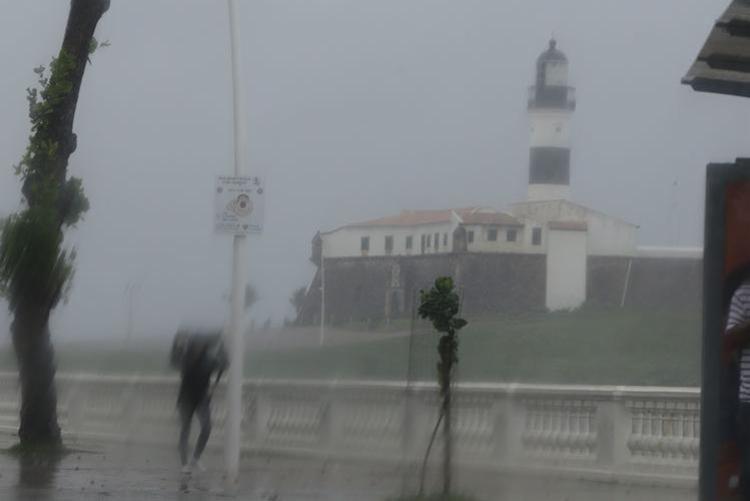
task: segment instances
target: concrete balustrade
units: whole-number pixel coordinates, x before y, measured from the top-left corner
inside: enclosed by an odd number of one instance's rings
[[[659,483],[693,491],[696,484],[699,443],[699,389],[687,388],[533,385],[517,384],[479,383],[458,385],[454,395],[454,432],[458,466],[500,472],[532,471],[578,478],[647,484]],[[435,384],[369,381],[339,381],[246,380],[244,387],[243,451],[314,455],[329,458],[387,461],[412,466],[420,462],[438,415],[439,397]],[[87,439],[176,444],[178,422],[175,404],[179,380],[172,377],[57,374],[60,420],[69,443]],[[13,433],[17,427],[18,399],[17,374],[0,372],[0,430]],[[212,446],[221,447],[225,417],[223,385],[214,394]],[[437,462],[441,445],[439,436],[433,457]]]

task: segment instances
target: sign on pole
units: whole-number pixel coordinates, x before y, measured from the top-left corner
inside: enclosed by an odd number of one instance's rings
[[[262,232],[264,213],[264,187],[263,180],[257,176],[240,177],[232,176],[217,176],[215,192],[215,219],[214,226],[215,232],[236,235],[243,235]]]

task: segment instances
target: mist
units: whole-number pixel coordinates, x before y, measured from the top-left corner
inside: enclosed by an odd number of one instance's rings
[[[571,185],[576,200],[640,225],[639,241],[644,244],[694,246],[701,245],[703,171],[707,162],[747,154],[748,104],[723,97],[696,94],[679,83],[723,1],[597,3],[593,2],[450,1],[362,2],[264,1],[241,4],[242,51],[251,171],[268,177],[265,232],[250,241],[250,280],[261,296],[253,315],[261,321],[294,316],[287,300],[293,289],[308,284],[314,271],[308,260],[310,240],[318,230],[410,209],[505,205],[523,199],[528,155],[525,89],[533,80],[534,60],[553,33],[570,59],[572,83],[578,88],[578,107],[573,122]],[[222,296],[229,290],[230,239],[212,234],[211,192],[214,175],[232,171],[231,98],[226,11],[220,5],[206,1],[160,2],[115,2],[97,30],[99,38],[112,44],[94,55],[84,83],[76,119],[78,149],[71,160],[71,174],[82,177],[92,208],[68,241],[79,250],[78,268],[68,305],[57,310],[52,328],[59,339],[119,337],[125,332],[127,310],[124,289],[130,282],[142,284],[135,302],[135,330],[145,336],[169,335],[184,321],[222,322],[227,312]],[[19,183],[12,170],[25,149],[28,122],[24,88],[34,83],[33,67],[49,62],[63,33],[66,2],[5,2],[2,17],[0,129],[0,215],[14,211],[19,201]]]
[[[590,0],[269,0],[237,1],[244,123],[249,175],[264,178],[264,231],[248,236],[247,282],[255,295],[243,312],[244,350],[233,349],[241,338],[221,335],[229,316],[233,236],[214,232],[216,177],[234,172],[235,154],[228,3],[209,0],[113,0],[94,31],[100,45],[90,56],[75,112],[76,146],[67,173],[81,178],[91,207],[74,229],[65,231],[65,248],[76,248],[75,273],[66,299],[54,308],[49,328],[54,349],[13,353],[8,297],[0,300],[0,432],[16,440],[33,398],[47,405],[46,432],[85,452],[56,457],[46,476],[24,474],[31,464],[0,455],[3,471],[18,469],[19,486],[0,476],[0,493],[28,494],[23,487],[84,496],[175,493],[218,494],[225,482],[260,499],[382,499],[416,500],[424,467],[430,492],[457,471],[454,490],[487,499],[683,499],[693,497],[705,475],[705,431],[721,433],[721,450],[733,447],[732,425],[713,418],[750,394],[745,373],[711,410],[700,393],[730,362],[711,372],[711,315],[721,316],[721,343],[750,324],[750,302],[729,286],[749,292],[741,231],[727,231],[722,294],[705,293],[703,251],[707,164],[750,156],[750,106],[746,99],[697,92],[681,83],[728,0],[597,2]],[[35,66],[48,65],[60,47],[72,2],[0,0],[0,220],[22,208],[21,180],[13,171],[29,145],[30,125],[26,89],[36,85]],[[714,457],[728,491],[738,488],[741,460]],[[750,204],[728,204],[726,220],[746,224]],[[194,417],[203,436],[191,459],[186,455]],[[206,445],[207,474],[197,463]],[[743,363],[750,348],[738,343]],[[422,458],[437,443],[430,461]]]

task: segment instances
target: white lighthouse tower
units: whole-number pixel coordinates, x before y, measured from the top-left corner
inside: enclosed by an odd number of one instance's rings
[[[556,48],[556,41],[551,39],[547,50],[542,53],[537,60],[535,85],[531,86],[529,90],[528,110],[530,121],[530,145],[528,201],[568,200],[570,196],[570,120],[575,107],[575,88],[568,86],[568,62],[566,56]]]

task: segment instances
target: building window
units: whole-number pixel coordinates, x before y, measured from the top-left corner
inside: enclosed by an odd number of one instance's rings
[[[509,242],[515,242],[517,239],[517,230],[515,229],[508,229],[506,233],[506,240]]]
[[[426,238],[426,247],[429,248],[431,247],[431,235],[427,235]]]
[[[487,230],[487,240],[490,241],[497,241],[498,232],[497,228],[491,228]]]
[[[440,237],[439,233],[435,233],[434,235],[435,249],[436,251],[439,250],[440,244]]]
[[[391,254],[393,251],[393,236],[386,236],[385,239],[385,250],[386,254]]]
[[[446,247],[448,246],[448,235],[449,234],[445,233],[443,235],[443,246]]]
[[[467,242],[469,243],[473,243],[474,241],[474,231],[471,230],[467,232]]]
[[[542,241],[542,229],[540,228],[533,228],[532,231],[532,245],[538,246],[541,245]]]
[[[361,240],[361,252],[365,252],[369,251],[370,243],[370,238],[368,237],[362,237]]]
[[[406,239],[405,244],[405,248],[408,250],[412,250],[413,246],[413,237],[411,236],[407,236]]]
[[[423,233],[421,236],[421,243],[420,241],[421,249],[421,253],[423,253],[425,252],[426,244],[426,237]]]

